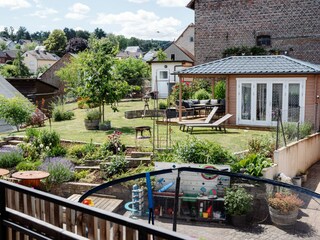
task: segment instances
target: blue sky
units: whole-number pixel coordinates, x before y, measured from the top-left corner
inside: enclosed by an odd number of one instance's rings
[[[0,0],[0,13],[1,19],[0,24],[0,28],[13,26],[16,31],[21,26],[26,27],[30,33],[37,31],[50,31],[57,29],[69,28],[87,30],[91,32],[97,27],[102,29],[107,33],[123,34],[127,37],[135,37],[144,39],[175,40],[180,34],[190,23],[194,22],[194,12],[190,9],[185,7],[190,0],[62,0]]]

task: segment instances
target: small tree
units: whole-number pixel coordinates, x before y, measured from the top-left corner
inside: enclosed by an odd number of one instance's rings
[[[79,53],[77,58],[72,59],[71,63],[58,71],[57,75],[66,82],[68,90],[73,92],[77,96],[84,98],[88,98],[91,103],[99,104],[102,108],[102,119],[104,122],[104,104],[110,104],[112,109],[115,111],[117,110],[116,104],[127,93],[129,88],[127,82],[123,80],[115,79],[113,75],[115,56],[119,48],[106,38],[99,40],[91,38],[90,49],[83,52]]]
[[[18,131],[19,131],[21,125],[24,123],[28,122],[28,121],[31,117],[31,116],[35,109],[35,106],[29,102],[29,101],[22,97],[18,96],[8,99],[2,95],[0,95],[0,119],[3,119],[8,123],[16,126]]]

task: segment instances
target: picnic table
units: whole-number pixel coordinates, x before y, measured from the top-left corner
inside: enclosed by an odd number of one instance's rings
[[[93,195],[89,197],[93,201],[94,205],[94,207],[104,210],[112,212],[116,212],[122,206],[123,200],[110,197],[110,196],[97,195]],[[79,202],[78,201],[82,195],[78,194],[74,194],[67,198],[70,200],[75,202]]]

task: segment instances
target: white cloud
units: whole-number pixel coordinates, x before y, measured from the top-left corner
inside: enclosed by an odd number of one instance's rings
[[[139,10],[136,12],[124,12],[117,14],[107,14],[99,13],[96,19],[90,23],[96,25],[120,25],[119,31],[114,34],[123,34],[128,37],[134,36],[143,39],[170,39],[172,40],[179,36],[179,33],[176,28],[180,27],[181,21],[172,17],[165,18],[161,18],[152,12],[148,12],[144,10]]]
[[[138,4],[149,2],[149,0],[128,0],[129,2],[136,3],[140,3]]]
[[[81,20],[85,18],[87,18],[87,13],[90,12],[90,7],[81,3],[75,3],[69,8],[70,12],[65,15],[66,18],[71,19],[77,20]]]
[[[43,19],[49,17],[49,15],[57,14],[58,12],[57,10],[50,8],[48,8],[44,7],[46,8],[41,8],[41,9],[34,12],[35,13],[30,14],[31,16],[35,16]]]
[[[191,1],[189,0],[157,0],[157,4],[163,7],[184,7]]]
[[[31,7],[31,5],[28,1],[24,0],[0,0],[0,7],[5,7],[5,8],[7,7],[13,10],[15,9],[26,8]]]
[[[81,3],[76,3],[74,4],[69,8],[71,12],[82,14],[85,14],[89,12],[90,11],[90,7]]]

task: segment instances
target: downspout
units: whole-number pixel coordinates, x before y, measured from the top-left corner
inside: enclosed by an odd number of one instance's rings
[[[182,80],[179,76],[179,122],[183,121],[182,120]]]
[[[318,132],[320,129],[319,130],[318,115],[318,103],[319,99],[318,90],[318,83],[319,75],[316,75],[314,76],[315,80],[315,130]]]

